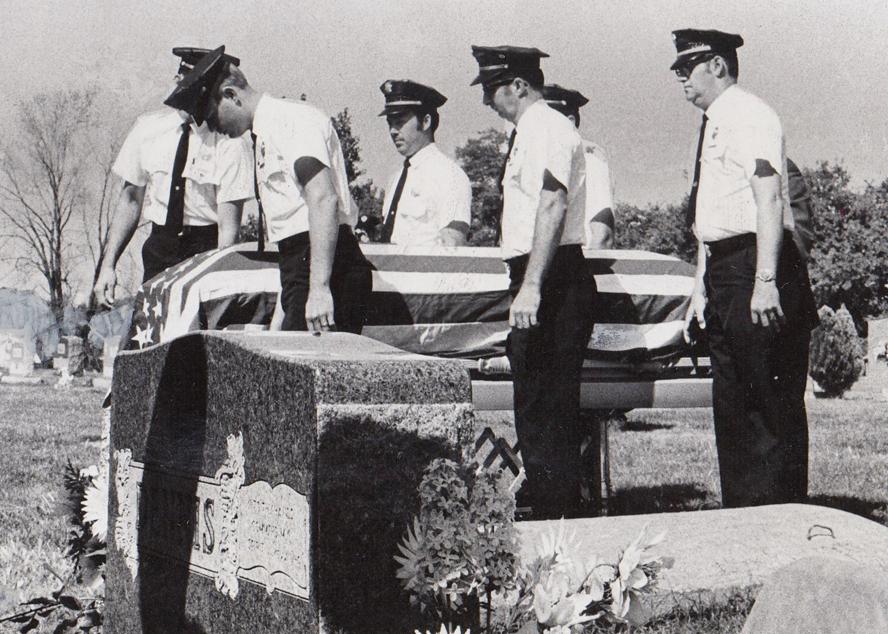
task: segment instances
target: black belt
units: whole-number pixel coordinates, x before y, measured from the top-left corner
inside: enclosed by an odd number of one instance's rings
[[[705,242],[710,254],[715,257],[721,257],[755,245],[757,237],[757,233],[745,233],[739,235],[712,242]],[[792,241],[792,233],[788,230],[784,229],[783,234],[783,241],[786,245],[787,240]]]
[[[167,236],[209,236],[216,235],[219,227],[215,224],[201,226],[191,225],[182,226],[181,230],[176,230],[170,227],[156,223],[152,223],[152,228],[151,233]]]
[[[524,254],[504,260],[507,266],[511,276],[523,275],[529,261],[530,254]],[[575,244],[560,245],[555,252],[553,259],[553,265],[556,259],[561,259],[575,253],[582,257],[582,246]],[[549,265],[551,270],[552,264]]]
[[[305,247],[310,241],[310,236],[309,231],[305,231],[287,237],[278,241],[278,249],[280,253],[285,253],[291,250]],[[341,224],[338,228],[338,237],[344,231],[351,232],[351,227],[347,224]]]

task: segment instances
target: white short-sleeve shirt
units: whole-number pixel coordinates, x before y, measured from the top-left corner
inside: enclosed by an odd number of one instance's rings
[[[608,208],[614,213],[613,192],[613,183],[610,172],[607,154],[602,147],[590,141],[583,140],[586,164],[586,206],[584,228],[585,234],[585,244],[589,244],[591,240],[590,229],[590,224],[599,212]]]
[[[295,162],[302,157],[313,157],[329,168],[338,199],[338,224],[354,225],[357,219],[356,208],[352,203],[340,141],[329,117],[317,108],[304,102],[275,98],[266,94],[261,97],[255,111],[252,130],[256,137],[256,170],[259,192],[267,223],[269,240],[277,242],[283,239],[309,230],[308,207],[295,173]]]
[[[184,204],[184,226],[203,226],[216,224],[218,220],[217,207],[220,203],[249,199],[255,197],[252,149],[248,138],[244,136],[233,139],[211,131],[204,125],[198,126],[191,120],[187,162],[182,174],[186,180]],[[173,166],[183,126],[189,118],[183,113],[170,107],[163,110],[139,116],[124,141],[112,169],[117,176],[135,185],[146,187],[141,216],[147,220],[162,225],[166,221]]]
[[[757,232],[757,209],[750,181],[755,172],[757,159],[766,160],[781,175],[781,198],[783,225],[791,230],[794,224],[789,203],[785,143],[782,125],[776,112],[761,99],[733,84],[716,98],[706,111],[707,121],[701,153],[701,167],[696,206],[695,233],[704,242],[716,241],[742,234]]]
[[[441,152],[437,145],[433,143],[424,147],[409,158],[410,164],[402,193],[399,200],[391,239],[392,243],[417,246],[434,244],[440,230],[455,222],[471,223],[471,184],[466,174],[458,164]],[[403,168],[397,170],[389,182],[383,206],[384,214],[388,217],[393,197]]]
[[[508,159],[503,180],[502,257],[506,259],[529,253],[532,247],[537,213],[543,186],[544,171],[548,170],[567,190],[567,207],[560,245],[582,244],[584,240],[584,223],[586,203],[586,167],[582,140],[573,123],[539,99],[529,106],[517,122],[515,141]]]

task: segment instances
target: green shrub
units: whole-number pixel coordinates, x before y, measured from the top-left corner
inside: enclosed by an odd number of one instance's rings
[[[820,320],[820,326],[813,331],[810,349],[809,373],[828,397],[839,397],[855,383],[863,370],[863,355],[852,317],[844,305],[836,312],[827,306],[823,306],[818,312]]]

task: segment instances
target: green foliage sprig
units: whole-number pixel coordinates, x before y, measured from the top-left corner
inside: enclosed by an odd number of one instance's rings
[[[652,553],[652,549],[664,539],[662,534],[649,538],[644,528],[620,555],[616,563],[602,563],[585,555],[575,535],[562,520],[554,531],[544,536],[531,563],[523,567],[517,556],[517,537],[513,522],[515,503],[503,474],[439,459],[429,464],[419,488],[421,510],[399,546],[397,575],[416,606],[445,632],[465,631],[494,633],[545,632],[552,634],[574,634],[586,631],[599,631],[644,623],[650,616],[640,598],[654,589],[661,571],[672,562]],[[492,598],[507,608],[493,619]],[[482,625],[482,609],[487,615]]]
[[[490,623],[490,603],[493,593],[514,589],[517,570],[517,538],[513,527],[514,501],[502,474],[456,463],[450,460],[438,459],[429,463],[420,486],[421,511],[399,548],[402,555],[394,557],[400,565],[398,574],[414,605],[418,605],[423,613],[436,619],[480,631],[482,607],[486,609],[488,628]]]

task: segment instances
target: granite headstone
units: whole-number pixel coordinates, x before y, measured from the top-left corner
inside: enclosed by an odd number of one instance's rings
[[[396,544],[418,506],[417,488],[424,466],[436,456],[458,457],[472,444],[473,420],[469,377],[458,363],[408,354],[362,337],[347,334],[257,333],[194,333],[145,350],[120,352],[115,360],[112,393],[109,531],[105,628],[108,633],[153,632],[412,632],[408,603],[395,577]]]
[[[82,338],[77,336],[64,336],[66,342],[67,354],[67,361],[65,369],[69,376],[81,376],[84,371],[86,357],[85,356],[84,343]]]
[[[35,351],[35,343],[30,329],[0,329],[0,368],[15,376],[25,376],[31,374],[33,370],[33,362]]]

